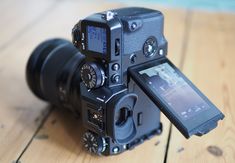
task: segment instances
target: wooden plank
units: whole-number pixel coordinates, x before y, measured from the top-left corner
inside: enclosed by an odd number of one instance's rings
[[[34,162],[38,160],[41,162],[96,162],[96,163],[103,162],[101,163],[110,162],[144,162],[148,159],[148,162],[163,162],[165,154],[167,139],[169,128],[169,121],[162,115],[162,120],[164,127],[162,135],[154,138],[137,147],[131,151],[128,151],[122,154],[117,156],[103,157],[95,157],[86,152],[82,147],[80,142],[80,138],[83,131],[80,120],[74,120],[72,116],[64,111],[55,109],[45,123],[42,128],[37,134],[30,145],[24,153],[20,159],[21,162]],[[172,52],[169,56],[178,66],[180,59],[180,49],[182,46],[186,11],[171,10],[173,11],[163,10],[166,17],[166,35],[169,41],[175,44],[170,44],[171,52]],[[71,14],[75,9],[73,6],[76,4],[71,4],[71,6],[66,6],[53,15],[55,16],[61,13],[61,10],[69,10]],[[172,27],[175,23],[179,25],[174,28],[174,31],[172,31]],[[52,16],[47,18],[48,21],[52,20],[55,18]],[[121,6],[113,6],[107,5],[107,8],[119,7]],[[76,20],[80,17],[80,13],[76,15]],[[87,14],[85,11],[83,14]],[[71,22],[74,23],[75,21]]]
[[[54,10],[48,13],[41,21],[35,22],[34,26],[29,27],[22,36],[18,37],[5,48],[1,49],[0,58],[1,62],[0,67],[0,114],[0,162],[11,162],[19,157],[30,142],[33,136],[47,115],[48,110],[45,103],[34,97],[27,87],[25,79],[25,70],[26,62],[31,52],[36,46],[40,42],[45,39],[57,36],[60,37],[70,37],[71,28],[77,20],[77,15],[85,16],[93,12],[97,12],[106,9],[108,6],[97,7],[97,4],[90,2],[84,2],[82,3],[90,8],[80,8],[81,1],[77,2],[75,6],[73,2],[69,1],[67,2],[59,1]],[[11,27],[5,26],[1,26],[0,35],[11,32]],[[27,10],[27,6],[32,6],[27,4],[24,9]],[[17,1],[15,5],[22,2]],[[24,24],[19,24],[20,26],[24,26]],[[37,8],[34,8],[36,13]],[[40,6],[38,9],[41,10]],[[24,16],[19,14],[18,14],[20,16]]]
[[[49,1],[45,0],[38,1],[36,0],[23,0],[19,2],[15,0],[11,0],[7,1],[4,0],[0,2],[0,27],[1,31],[0,44],[0,50],[2,50],[8,46],[9,45],[10,45],[20,37],[24,35],[24,33],[42,19],[50,12],[55,8],[56,8],[56,0]]]
[[[47,114],[48,109],[45,109],[46,105],[32,96],[27,87],[24,79],[25,73],[24,75],[25,60],[23,63],[19,55],[18,58],[13,54],[21,54],[19,51],[23,49],[22,42],[15,42],[22,47],[14,48],[13,42],[19,38],[13,38],[24,29],[26,25],[39,15],[44,12],[44,9],[51,5],[51,2],[42,1],[38,4],[33,1],[24,0],[20,2],[13,0],[6,1],[4,0],[0,2],[0,12],[1,18],[0,27],[1,25],[0,34],[1,35],[0,42],[0,57],[5,55],[12,54],[13,60],[9,57],[5,63],[1,62],[0,69],[0,90],[0,139],[0,162],[11,162],[16,159],[27,145],[35,132]],[[8,47],[9,47],[8,52],[3,49]],[[7,41],[10,44],[6,45]],[[11,39],[14,41],[9,42]]]
[[[234,33],[235,29],[235,15],[224,14],[216,13],[218,14],[193,12],[190,32],[189,33],[189,37],[183,71],[212,101],[225,115],[225,119],[219,122],[218,127],[210,133],[202,137],[193,136],[190,140],[186,140],[174,127],[172,132],[167,161],[170,162],[214,162],[212,163],[221,162],[235,162],[235,115],[234,106],[235,108],[235,89],[234,85],[235,81],[235,63],[234,65],[235,58],[234,54],[235,50],[235,37]]]

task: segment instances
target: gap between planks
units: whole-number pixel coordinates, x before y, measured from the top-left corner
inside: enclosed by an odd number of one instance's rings
[[[181,58],[179,64],[179,69],[182,71],[184,67],[183,67],[185,62],[186,54],[188,46],[189,36],[189,34],[191,29],[192,19],[191,21],[192,17],[192,13],[193,11],[189,9],[188,9],[186,13],[185,21],[185,25],[183,26],[185,26],[184,30],[183,41],[181,49]],[[166,150],[164,158],[164,163],[167,163],[167,159],[168,155],[169,147],[171,139],[172,131],[172,123],[170,123],[169,130],[169,132],[167,140]]]
[[[20,159],[23,155],[24,153],[30,145],[37,134],[43,126],[46,121],[54,109],[51,105],[48,109],[47,113],[45,115],[41,121],[41,122],[38,127],[35,131],[28,143],[27,143],[25,147],[19,155],[20,156],[16,159],[16,163],[20,163]]]

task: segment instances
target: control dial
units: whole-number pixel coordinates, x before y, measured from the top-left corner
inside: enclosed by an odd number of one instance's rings
[[[156,38],[154,37],[150,37],[145,41],[144,45],[143,50],[145,56],[148,57],[154,56],[156,54],[157,50],[158,47]]]
[[[103,70],[98,64],[91,62],[89,63],[87,63],[82,66],[81,71],[81,78],[86,87],[90,89],[95,88],[97,88],[103,85],[105,80],[105,74]]]
[[[85,135],[84,133],[82,140],[83,138],[83,142],[84,146],[87,150],[88,151],[95,154],[101,155],[102,151],[103,153],[106,148],[106,144],[107,145],[104,138],[103,137],[99,137],[99,136],[93,133],[88,131],[89,132],[85,132]]]

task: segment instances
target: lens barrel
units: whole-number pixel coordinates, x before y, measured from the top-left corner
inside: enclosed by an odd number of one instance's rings
[[[63,105],[67,107],[74,108],[74,104],[76,107],[80,107],[80,81],[81,83],[80,74],[80,68],[82,65],[84,60],[84,56],[76,49],[72,43],[66,40],[57,38],[55,39],[47,40],[38,45],[31,55],[28,61],[26,69],[26,79],[29,87],[34,94],[41,99],[49,102],[56,105]]]

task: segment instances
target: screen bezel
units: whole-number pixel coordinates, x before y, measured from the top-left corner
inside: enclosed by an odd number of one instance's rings
[[[198,128],[200,127],[217,116],[223,116],[220,114],[222,114],[218,109],[192,82],[172,63],[166,58],[164,57],[163,59],[151,61],[146,63],[129,68],[128,71],[130,74],[130,76],[146,94],[160,109],[167,117],[178,129],[186,138],[189,138],[191,135],[196,134]],[[150,87],[146,86],[146,83],[143,78],[139,73],[141,70],[145,70],[152,67],[159,65],[164,63],[168,63],[175,71],[178,75],[182,77],[185,81],[205,102],[209,105],[210,109],[202,111],[193,117],[189,119],[182,119],[174,109],[169,106],[161,96],[161,95],[154,92]]]
[[[84,40],[82,41],[85,45],[85,50],[83,50],[83,53],[87,55],[92,55],[92,57],[97,58],[104,58],[108,57],[108,55],[110,52],[110,30],[109,26],[105,23],[101,22],[97,22],[88,20],[83,20],[81,23],[81,30],[83,34],[84,32]],[[103,28],[106,30],[106,47],[107,45],[106,49],[106,53],[101,53],[89,50],[88,49],[88,38],[87,40],[88,35],[87,30],[87,26],[92,26],[96,27]]]

